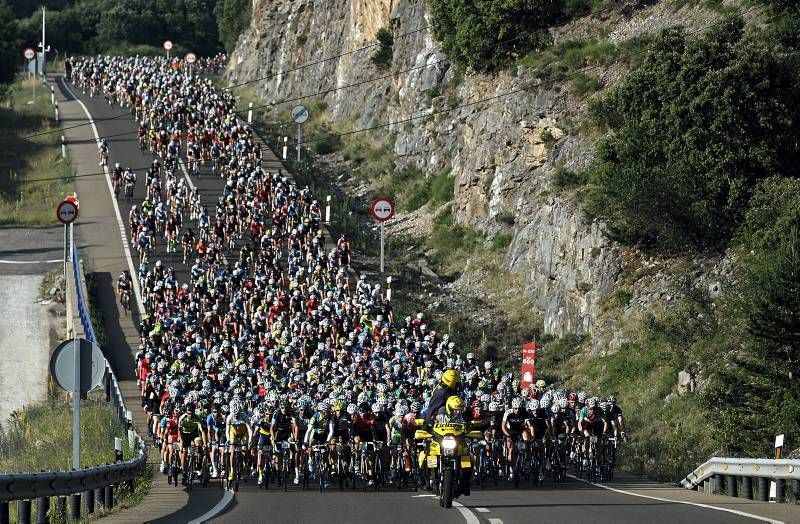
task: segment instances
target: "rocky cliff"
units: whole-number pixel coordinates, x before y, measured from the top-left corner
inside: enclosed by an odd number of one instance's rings
[[[386,122],[406,121],[378,131],[393,142],[397,165],[415,164],[432,174],[448,167],[455,180],[453,219],[492,236],[502,230],[513,216],[513,237],[504,259],[506,269],[524,275],[525,289],[519,290],[534,299],[536,317],[543,317],[547,334],[590,334],[596,352],[625,340],[620,320],[646,308],[670,304],[668,264],[619,247],[604,236],[602,223],[585,219],[574,199],[551,189],[555,169],[579,170],[591,163],[595,138],[579,132],[579,123],[586,113],[586,99],[575,96],[568,85],[546,85],[535,82],[530,71],[522,65],[493,75],[460,74],[449,62],[431,33],[424,0],[254,0],[252,25],[240,38],[227,72],[232,83],[264,78],[254,83],[256,95],[268,103],[357,84],[380,76],[385,78],[322,94],[331,121],[346,122],[352,130]],[[605,20],[585,19],[554,31],[554,41],[585,37],[600,23],[613,27],[610,39],[623,39],[679,21],[697,20],[690,8],[675,11],[658,4],[640,8],[637,1],[627,8],[605,14]],[[395,35],[391,72],[379,71],[371,61],[376,32],[382,27],[389,27]],[[601,88],[611,85],[624,74],[624,68],[612,66],[597,72]],[[608,299],[625,284],[631,299],[609,314]]]

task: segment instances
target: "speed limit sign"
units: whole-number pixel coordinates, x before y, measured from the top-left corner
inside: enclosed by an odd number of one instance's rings
[[[377,221],[382,222],[390,219],[394,214],[395,209],[393,201],[386,197],[381,197],[373,200],[371,204],[370,211],[372,215]]]
[[[167,51],[169,51],[173,48],[173,44],[171,40],[165,40],[163,44],[163,48]]]
[[[35,53],[34,49],[30,48],[26,48],[25,50],[24,48],[23,54],[24,58],[29,61],[34,59],[35,55]]]
[[[192,64],[196,63],[197,59],[197,57],[194,53],[190,52],[185,55],[185,59],[187,63],[191,65]]]

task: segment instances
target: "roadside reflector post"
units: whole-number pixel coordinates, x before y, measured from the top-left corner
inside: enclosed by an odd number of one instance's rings
[[[386,286],[387,284],[386,293],[386,299],[387,301],[391,301],[392,291],[392,277],[388,276],[386,280]]]
[[[283,148],[282,157],[284,161],[287,160],[288,150],[288,137],[284,135],[284,143]]]
[[[52,86],[50,86],[51,96],[51,104],[55,105],[56,102],[55,101],[54,87]]]
[[[123,460],[122,438],[116,437],[114,439],[115,457],[115,461],[119,462]]]
[[[62,158],[66,159],[66,149],[65,138],[62,134],[61,139],[61,150]]]
[[[253,109],[253,103],[251,102],[249,103],[248,118],[248,124],[252,124],[252,120],[253,112],[252,107]]]
[[[58,122],[59,122],[59,113],[58,104],[56,101],[54,106],[55,112],[55,121]]]
[[[331,206],[331,202],[332,196],[328,195],[326,199],[325,221],[325,223],[329,225],[330,224]],[[286,146],[284,146],[284,151],[286,151]],[[284,159],[285,157],[285,152],[284,154]]]

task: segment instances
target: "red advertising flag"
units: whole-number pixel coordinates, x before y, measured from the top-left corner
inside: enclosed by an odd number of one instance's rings
[[[534,342],[523,344],[521,378],[521,388],[529,388],[535,381],[535,360],[537,347]]]

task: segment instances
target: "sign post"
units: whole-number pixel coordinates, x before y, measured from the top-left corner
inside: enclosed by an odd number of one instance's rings
[[[23,52],[24,57],[28,63],[28,69],[30,72],[30,62],[35,58],[36,54],[33,48],[25,48]],[[33,84],[33,94],[32,103],[35,103],[35,96],[36,78],[35,69],[34,67]]]
[[[297,161],[299,162],[301,158],[301,140],[302,132],[301,125],[309,119],[309,111],[304,105],[298,105],[291,109],[291,118],[297,125]]]
[[[537,345],[533,342],[523,344],[521,377],[522,377],[520,386],[523,388],[529,388],[533,385],[535,377],[535,362],[537,347]]]
[[[390,219],[394,215],[395,209],[394,203],[387,197],[380,197],[373,200],[371,204],[370,211],[372,215],[380,224],[380,271],[383,275],[385,266],[384,262],[385,258],[384,257],[384,222]]]
[[[189,66],[188,76],[191,78],[193,73],[193,64],[195,64],[197,60],[197,56],[193,53],[192,52],[188,52],[185,56],[186,61]]]
[[[166,52],[167,60],[169,60],[170,56],[170,51],[173,47],[173,44],[171,40],[165,40],[163,44],[163,48],[164,48]]]
[[[50,362],[50,372],[58,386],[67,391],[73,392],[73,469],[80,469],[80,399],[82,394],[87,392],[102,384],[105,371],[105,361],[101,350],[96,344],[77,337],[61,343],[53,352]]]
[[[784,440],[785,436],[784,434],[781,434],[776,436],[775,441],[775,459],[780,459],[782,454],[782,448],[784,444]]]

